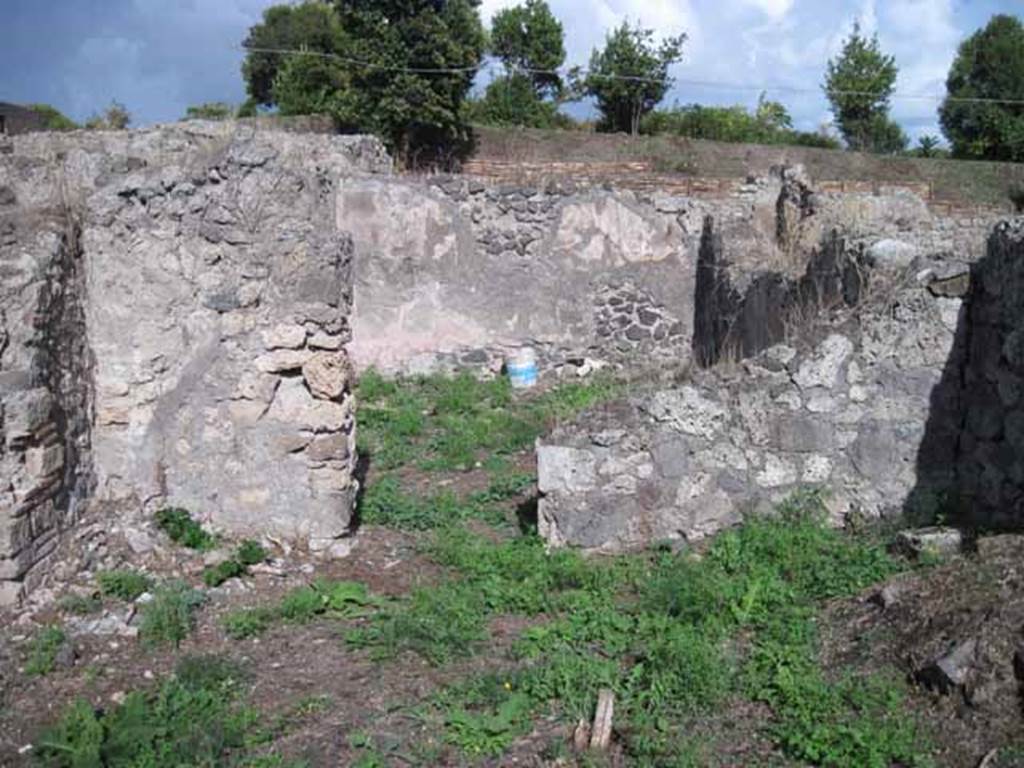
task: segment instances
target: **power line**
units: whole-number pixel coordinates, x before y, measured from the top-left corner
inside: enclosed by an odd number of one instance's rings
[[[548,75],[568,78],[571,74],[584,75],[601,79],[656,84],[672,84],[723,90],[750,92],[776,92],[821,95],[821,89],[779,84],[747,84],[699,80],[675,77],[655,78],[641,76],[598,73],[584,68],[569,68],[562,70],[547,70],[512,66],[509,71],[529,75]],[[415,74],[454,74],[464,75],[485,70],[494,73],[495,66],[449,67],[417,67],[381,64],[327,52],[298,49],[270,48],[247,46],[237,46],[245,52],[284,55],[300,55],[331,59],[368,69]],[[978,97],[960,97],[931,94],[897,93],[890,95],[893,100],[1010,105],[1024,105],[1024,99],[1013,99]],[[836,90],[833,94],[843,96],[877,97],[877,92],[850,90]]]

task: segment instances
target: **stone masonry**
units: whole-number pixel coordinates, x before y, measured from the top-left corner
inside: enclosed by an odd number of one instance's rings
[[[371,366],[390,372],[419,373],[463,367],[495,372],[512,349],[528,344],[537,352],[543,371],[571,369],[588,361],[687,365],[701,291],[700,263],[710,235],[718,244],[718,259],[737,294],[763,289],[778,276],[800,277],[810,256],[837,230],[846,245],[892,267],[904,267],[916,258],[937,254],[973,261],[980,257],[996,216],[947,217],[931,211],[922,199],[905,190],[853,193],[823,192],[798,168],[767,169],[719,200],[690,198],[653,191],[634,191],[577,185],[572,178],[530,186],[490,183],[465,176],[370,178],[339,191],[338,215],[341,228],[352,233],[356,250],[353,360],[359,370]],[[773,299],[770,289],[761,302]]]
[[[939,253],[899,260],[866,257],[860,248],[849,247],[863,270],[858,301],[807,319],[791,331],[788,343],[776,344],[739,363],[698,370],[684,386],[651,392],[589,412],[539,443],[540,531],[552,544],[611,551],[641,547],[660,540],[697,540],[739,521],[748,511],[767,511],[800,486],[824,488],[835,521],[900,514],[926,522],[943,516],[971,526],[998,527],[1021,524],[1024,496],[1019,422],[1021,367],[1014,348],[1024,310],[1020,305],[1021,223],[1000,226],[990,239],[987,255],[972,265]]]
[[[60,532],[73,525],[85,500],[120,505],[128,516],[148,514],[162,505],[180,505],[220,530],[329,549],[348,530],[356,491],[352,378],[346,348],[351,339],[352,239],[335,222],[334,194],[354,175],[388,173],[390,162],[378,143],[370,139],[263,132],[248,126],[192,123],[142,132],[45,134],[15,138],[0,156],[0,257],[3,273],[3,338],[0,379],[3,414],[3,501],[0,510],[0,596],[7,603],[42,574]]]
[[[748,502],[768,503],[801,482],[832,483],[837,513],[886,507],[921,475],[913,457],[934,407],[928,396],[959,343],[957,320],[969,263],[980,258],[990,222],[944,219],[907,191],[854,194],[821,191],[796,168],[766,169],[719,200],[579,186],[570,179],[530,187],[487,183],[471,177],[396,177],[380,144],[373,139],[279,131],[260,123],[193,122],[135,132],[79,132],[0,138],[0,472],[0,601],[9,602],[39,581],[60,538],[90,502],[115,506],[126,519],[141,519],[163,505],[181,505],[220,530],[328,550],[349,531],[355,493],[353,369],[416,373],[463,367],[494,374],[510,351],[529,344],[545,370],[590,370],[608,363],[684,371],[693,362],[710,365],[747,357],[745,377],[722,376],[723,364],[695,375],[688,387],[621,405],[602,428],[563,429],[541,448],[542,527],[553,541],[599,548],[628,546],[654,536],[701,536],[735,518]],[[786,322],[766,322],[782,306]]]

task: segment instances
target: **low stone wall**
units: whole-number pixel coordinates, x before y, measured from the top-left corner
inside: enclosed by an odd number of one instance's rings
[[[696,540],[737,522],[748,510],[767,509],[804,484],[828,489],[829,503],[837,522],[857,513],[869,516],[897,514],[935,466],[953,467],[955,442],[925,439],[928,420],[955,423],[958,401],[935,396],[947,365],[961,357],[958,332],[969,267],[964,261],[919,257],[898,271],[877,263],[864,273],[856,306],[823,313],[799,329],[792,346],[778,344],[743,362],[695,372],[690,383],[679,388],[652,392],[587,414],[544,439],[538,448],[541,533],[553,544],[601,550],[631,549],[664,539]],[[916,509],[921,516],[934,515],[934,509]]]
[[[0,249],[4,342],[0,347],[4,495],[0,509],[0,601],[9,602],[46,572],[47,558],[86,502],[117,504],[130,519],[165,505],[181,505],[220,530],[329,549],[349,529],[355,493],[354,408],[347,348],[351,338],[353,240],[337,227],[335,192],[355,175],[388,173],[391,163],[378,142],[364,138],[273,133],[244,124],[188,123],[148,131],[35,135],[16,138],[0,156]]]

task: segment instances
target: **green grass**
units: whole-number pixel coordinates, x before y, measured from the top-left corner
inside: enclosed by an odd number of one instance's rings
[[[221,623],[227,635],[234,639],[243,639],[259,635],[278,623],[303,624],[321,617],[348,619],[364,615],[380,604],[379,599],[370,594],[363,584],[351,581],[338,581],[318,580],[309,585],[296,588],[288,593],[275,605],[237,609],[226,614]]]
[[[56,658],[60,650],[67,640],[66,633],[58,626],[48,626],[39,630],[33,638],[30,645],[28,657],[24,669],[26,674],[32,676],[46,676],[56,669]]]
[[[826,766],[927,765],[921,733],[902,707],[903,686],[893,679],[831,679],[817,664],[814,616],[822,600],[852,595],[901,568],[877,542],[845,535],[826,526],[821,498],[809,493],[796,497],[771,518],[751,518],[739,529],[721,534],[701,558],[664,552],[599,561],[565,551],[546,553],[542,542],[529,536],[497,543],[459,527],[438,530],[428,554],[453,572],[452,578],[381,609],[370,621],[346,634],[350,645],[370,648],[379,660],[414,652],[434,665],[493,650],[488,629],[491,619],[508,614],[538,619],[496,664],[507,669],[448,689],[434,703],[434,716],[444,725],[447,740],[470,755],[498,755],[542,713],[553,709],[569,722],[592,717],[599,688],[608,687],[617,693],[616,731],[635,765],[664,765],[694,754],[695,743],[679,738],[680,727],[740,695],[769,704],[776,717],[770,734],[788,757]]]
[[[205,585],[212,588],[217,587],[231,579],[241,577],[247,573],[247,567],[233,558],[208,567],[203,570],[203,580]]]
[[[168,507],[158,511],[156,517],[157,526],[168,535],[172,541],[184,547],[200,551],[208,551],[216,547],[217,539],[192,518],[191,514],[186,509],[175,507]]]
[[[142,605],[140,612],[139,636],[143,643],[150,646],[167,645],[179,646],[184,639],[191,633],[195,620],[194,613],[205,601],[205,596],[181,581],[173,581],[153,589],[152,600]]]
[[[175,674],[152,690],[130,692],[123,703],[106,710],[96,710],[84,700],[79,700],[67,709],[58,722],[37,740],[34,752],[37,764],[51,768],[87,768],[118,765],[123,768],[156,768],[166,766],[202,766],[206,768],[227,768],[231,766],[289,766],[278,755],[266,754],[262,744],[268,738],[256,712],[244,704],[241,685],[244,676],[237,666],[219,657],[187,657],[179,661]]]
[[[99,571],[96,578],[100,593],[105,597],[131,602],[151,589],[153,585],[152,579],[144,574],[130,570]]]
[[[621,389],[611,379],[597,377],[585,383],[573,383],[523,397],[515,397],[505,377],[483,382],[468,374],[388,380],[371,370],[363,374],[359,386],[359,451],[370,460],[375,479],[362,493],[359,504],[360,522],[413,531],[433,530],[474,519],[497,527],[513,523],[509,500],[528,493],[536,481],[532,476],[512,471],[508,457],[531,447],[537,437],[551,426],[585,408],[615,396]],[[408,492],[396,470],[407,465],[429,475],[446,475],[483,467],[492,477],[487,489],[461,497],[447,490],[425,496]]]
[[[620,390],[612,380],[597,377],[586,383],[572,383],[531,397],[515,398],[505,376],[482,382],[466,372],[452,377],[436,376],[404,380],[388,380],[371,370],[363,374],[359,384],[359,450],[380,470],[392,470],[405,465],[414,465],[425,471],[463,471],[471,469],[489,456],[510,454],[530,447],[538,436],[556,421],[615,395]]]

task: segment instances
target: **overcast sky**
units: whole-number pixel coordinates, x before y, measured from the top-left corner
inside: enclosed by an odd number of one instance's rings
[[[569,64],[585,64],[593,47],[601,43],[607,31],[628,17],[665,34],[688,33],[684,60],[672,72],[678,81],[665,103],[756,104],[758,86],[768,86],[769,96],[786,103],[800,128],[814,130],[829,117],[820,86],[826,61],[837,52],[856,18],[868,31],[877,31],[884,49],[895,56],[900,72],[897,88],[900,94],[943,94],[945,77],[960,40],[984,24],[995,13],[1024,13],[1024,0],[549,0],[552,9],[565,25]],[[127,105],[139,125],[181,118],[188,105],[209,101],[241,102],[245,96],[239,70],[242,53],[237,49],[249,26],[258,21],[268,0],[2,0],[0,10],[0,101],[49,102],[79,121],[116,99]],[[897,98],[892,113],[912,136],[938,132],[935,101]],[[519,0],[482,0],[485,20],[499,8],[516,4]],[[710,81],[731,87],[698,85]]]

